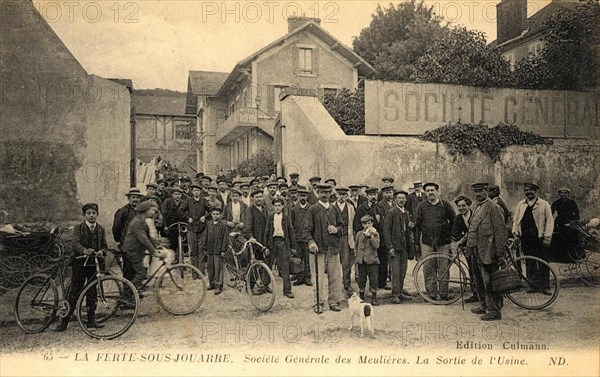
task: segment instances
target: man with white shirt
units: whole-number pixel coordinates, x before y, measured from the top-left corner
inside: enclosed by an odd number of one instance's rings
[[[234,231],[242,231],[244,224],[242,220],[244,215],[244,212],[247,208],[246,204],[241,201],[240,198],[242,196],[242,192],[237,189],[232,188],[230,192],[231,200],[225,207],[224,212],[224,218],[227,222],[228,227]]]
[[[279,272],[283,280],[283,295],[291,299],[295,297],[292,292],[292,287],[290,275],[290,261],[292,254],[295,254],[295,233],[289,218],[283,211],[285,203],[283,199],[279,197],[272,200],[274,214],[270,215],[267,221],[265,238],[271,254],[270,259],[270,268],[272,268],[276,259]]]
[[[334,206],[340,214],[341,219],[340,240],[340,260],[342,268],[343,286],[347,293],[350,291],[350,278],[352,265],[354,264],[354,260],[352,252],[355,246],[353,224],[355,213],[355,209],[348,201],[348,193],[349,189],[344,187],[337,187],[335,191],[337,199]]]
[[[548,262],[549,256],[549,247],[551,243],[554,227],[554,220],[550,204],[546,201],[538,197],[537,191],[540,189],[535,183],[524,183],[524,189],[525,199],[519,202],[514,212],[514,218],[512,232],[515,236],[521,239],[521,244],[524,254],[540,258]],[[552,294],[549,291],[549,272],[547,268],[538,263],[528,261],[527,266],[527,278],[532,282],[527,289],[526,293],[533,293],[540,292],[546,295]]]

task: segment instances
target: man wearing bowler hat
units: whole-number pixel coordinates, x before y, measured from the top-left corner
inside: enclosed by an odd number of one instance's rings
[[[140,190],[132,186],[125,195],[128,199],[128,204],[127,204],[116,211],[113,222],[112,231],[114,239],[118,244],[121,250],[127,230],[129,224],[135,216],[136,214],[135,208],[139,203],[142,197]]]
[[[416,227],[418,236],[416,240],[421,243],[421,252],[423,257],[435,253],[450,254],[451,234],[455,217],[455,213],[451,204],[440,198],[438,192],[439,184],[431,182],[423,186],[427,198],[418,205],[416,213]],[[447,267],[446,265],[437,266],[437,261],[433,260],[424,265],[424,275],[427,294],[434,300],[438,300],[438,294],[440,300],[448,300],[448,281],[439,276],[444,273]]]
[[[549,258],[549,247],[551,243],[554,227],[554,220],[550,204],[538,196],[539,186],[534,183],[528,182],[523,184],[525,197],[526,198],[519,202],[514,212],[514,218],[512,232],[515,236],[521,239],[521,244],[524,254],[540,258],[547,262]],[[525,292],[532,294],[535,293],[542,293],[545,295],[550,295],[549,286],[549,270],[540,264],[531,261],[527,261],[527,278],[532,282]]]
[[[475,256],[481,275],[475,274],[475,284],[480,300],[480,307],[470,310],[475,314],[481,314],[481,321],[501,320],[501,295],[493,292],[491,281],[491,275],[499,269],[499,261],[504,255],[508,232],[505,225],[502,209],[488,197],[488,183],[474,183],[471,187],[477,201],[477,205],[473,211],[465,241],[461,240],[459,244],[465,242],[470,254]]]

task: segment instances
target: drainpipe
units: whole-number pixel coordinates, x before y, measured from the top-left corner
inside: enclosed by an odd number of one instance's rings
[[[136,114],[135,105],[132,100],[130,115],[130,141],[131,139],[130,146],[130,187],[134,187],[137,185],[136,178]]]

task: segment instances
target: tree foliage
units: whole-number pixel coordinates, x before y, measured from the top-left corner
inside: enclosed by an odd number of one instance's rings
[[[538,55],[531,55],[517,64],[515,68],[515,81],[519,87],[541,89],[584,90],[598,88],[600,77],[600,2],[596,0],[585,0],[573,9],[567,8],[555,13],[546,21],[544,34],[542,38],[545,46]]]
[[[379,5],[372,17],[370,25],[362,30],[359,36],[353,39],[353,50],[371,64],[379,72],[375,75],[378,79],[394,81],[407,81],[413,73],[415,63],[431,44],[444,33],[445,28],[442,24],[442,18],[435,15],[432,7],[427,7],[423,1],[412,0],[408,2],[404,2],[396,6],[390,4],[389,8],[382,9]]]
[[[500,51],[487,45],[484,34],[479,31],[469,30],[464,27],[453,27],[448,30],[417,60],[411,80],[418,82],[428,82],[490,87],[497,87],[510,86],[512,81],[509,61],[505,60]]]
[[[245,177],[249,177],[269,175],[274,169],[275,164],[274,161],[274,154],[273,149],[267,148],[265,149],[260,149],[254,154],[249,158],[239,163],[236,172],[238,174]]]
[[[365,133],[365,98],[364,87],[361,87],[354,91],[345,88],[339,91],[335,94],[326,94],[323,100],[323,104],[329,113],[347,135],[356,135]]]
[[[455,155],[469,155],[476,149],[488,155],[492,161],[499,161],[502,150],[512,145],[527,145],[552,144],[551,139],[546,139],[535,133],[522,131],[515,125],[511,124],[501,123],[491,128],[484,124],[459,123],[452,125],[445,125],[436,129],[427,132],[421,136],[421,139],[446,145],[450,154]]]

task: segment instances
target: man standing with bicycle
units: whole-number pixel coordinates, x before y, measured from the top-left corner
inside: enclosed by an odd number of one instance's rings
[[[533,183],[524,183],[524,192],[526,198],[518,203],[515,211],[512,231],[515,237],[521,238],[521,243],[524,254],[536,257],[548,262],[549,258],[548,251],[552,238],[554,227],[554,220],[550,204],[546,201],[538,197],[537,192],[540,187]],[[547,267],[539,263],[532,261],[527,261],[526,267],[527,271],[527,278],[532,282],[535,287],[529,287],[525,292],[530,293],[541,292],[546,295],[552,295],[549,291],[549,271]]]
[[[470,310],[475,314],[481,314],[481,321],[501,320],[501,295],[494,293],[491,283],[491,275],[499,269],[499,261],[504,255],[508,234],[504,221],[504,215],[499,205],[489,199],[487,190],[489,185],[485,183],[474,183],[471,187],[478,203],[473,212],[469,225],[466,241],[467,248],[477,261],[481,276],[475,274],[475,284],[480,300],[480,307]]]

